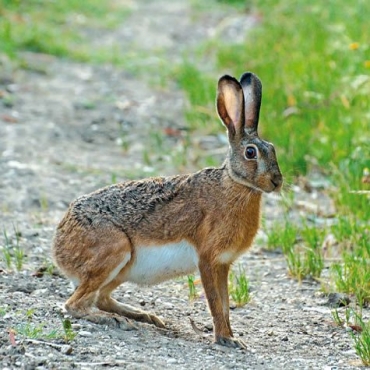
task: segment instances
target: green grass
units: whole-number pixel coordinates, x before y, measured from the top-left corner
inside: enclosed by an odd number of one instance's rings
[[[223,44],[218,40],[208,44],[198,62],[185,62],[180,69],[177,78],[179,85],[187,92],[190,108],[187,117],[191,126],[198,124],[211,125],[216,84],[209,79],[222,70],[239,77],[244,70],[251,70],[258,74],[262,80],[264,88],[260,127],[261,135],[275,144],[283,173],[287,179],[292,179],[293,175],[305,174],[318,165],[323,173],[329,176],[334,187],[333,196],[342,212],[354,212],[363,219],[369,219],[369,202],[365,195],[352,194],[350,190],[368,190],[370,185],[360,182],[364,169],[370,167],[370,137],[368,108],[370,104],[370,50],[367,39],[370,29],[366,14],[370,13],[370,3],[364,0],[354,7],[345,0],[322,2],[318,0],[293,4],[286,0],[266,0],[256,2],[254,7],[263,20],[249,33],[244,44]],[[207,55],[215,55],[215,66],[211,74],[205,70],[201,62]],[[357,21],[352,23],[349,13]]]
[[[346,317],[342,318],[337,309],[332,311],[332,317],[336,325],[341,327],[345,326],[351,328],[350,334],[353,340],[355,350],[357,354],[360,358],[364,366],[370,366],[370,322],[364,322],[362,318],[362,314],[356,311],[352,308],[346,308],[344,313]]]
[[[31,339],[37,339],[62,340],[67,343],[73,341],[78,333],[73,330],[70,320],[61,317],[61,325],[58,325],[54,328],[50,328],[50,324],[46,322],[37,322],[36,309],[32,308],[24,312],[15,312],[14,314],[17,318],[17,324],[10,329],[15,335]],[[4,309],[4,315],[8,311]]]
[[[197,298],[198,296],[198,295],[195,284],[195,279],[194,275],[188,275],[187,278],[187,282],[189,290],[189,300],[193,300]]]
[[[5,307],[0,307],[0,317],[6,316],[5,315],[7,312],[7,308]]]
[[[21,271],[26,257],[24,250],[20,245],[20,238],[21,234],[14,226],[14,237],[10,238],[6,230],[3,231],[4,244],[0,246],[2,253],[2,259],[7,269],[11,269],[13,264],[17,271]]]
[[[359,316],[360,322],[361,332],[359,333],[352,333],[351,332],[354,343],[354,347],[357,354],[361,359],[362,363],[366,366],[370,366],[370,322],[365,323]]]
[[[249,281],[245,273],[245,271],[240,265],[237,272],[231,271],[229,275],[229,293],[232,299],[238,307],[246,305],[251,299]]]
[[[297,237],[298,227],[291,222],[286,220],[283,224],[279,222],[274,223],[270,228],[266,230],[267,234],[267,248],[271,250],[278,248],[281,248],[282,251],[287,251],[295,244]]]
[[[277,222],[270,227],[266,229],[267,235],[267,250],[281,249],[287,263],[289,275],[300,281],[305,278],[309,277],[314,278],[320,278],[324,265],[324,259],[322,249],[322,244],[327,230],[314,226],[309,226],[303,222],[301,225],[297,225],[293,222],[286,219],[284,223]]]
[[[93,47],[87,35],[89,29],[107,30],[117,26],[122,22],[129,12],[127,8],[117,2],[93,0],[85,1],[72,0],[58,1],[36,0],[23,1],[19,0],[0,0],[0,50],[13,58],[18,59],[20,51],[28,51],[53,55],[59,57],[66,57],[81,61],[87,61],[119,63],[120,59],[118,50],[113,47]]]
[[[370,59],[366,35],[370,28],[365,14],[370,10],[370,3],[362,1],[362,6],[354,7],[346,1],[329,1],[324,4],[319,1],[314,1],[307,3],[299,2],[294,5],[285,0],[272,1],[266,0],[257,2],[259,11],[263,12],[263,21],[252,33],[246,45],[232,45],[219,48],[217,54],[219,67],[228,68],[238,75],[247,69],[254,71],[261,76],[264,86],[264,95],[262,117],[262,131],[280,147],[280,156],[289,167],[283,164],[283,169],[297,173],[304,173],[316,159],[323,165],[331,162],[339,164],[355,153],[360,145],[364,154],[369,153],[369,134],[366,129],[366,109],[370,102],[369,79],[362,76],[369,73],[364,63]],[[355,50],[350,49],[355,40],[361,46]],[[349,21],[348,13],[355,18],[356,22]]]
[[[345,253],[341,262],[335,263],[332,266],[332,280],[337,290],[354,295],[358,304],[362,306],[370,304],[370,244],[369,240],[363,240],[362,242],[355,251]]]

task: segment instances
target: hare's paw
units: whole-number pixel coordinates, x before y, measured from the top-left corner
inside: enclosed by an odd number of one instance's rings
[[[118,328],[129,331],[132,330],[137,330],[137,326],[130,320],[128,318],[119,316],[114,314],[110,314],[100,310],[94,310],[96,309],[85,311],[87,310],[72,310],[70,309],[66,311],[72,316],[76,318],[87,320],[94,323],[101,325],[106,325],[113,328]]]
[[[239,339],[238,339],[231,337],[218,337],[216,340],[216,344],[217,344],[228,347],[235,348],[247,349],[247,346],[245,342]]]
[[[137,330],[138,328],[132,321],[124,317],[115,317],[113,318],[116,322],[116,327],[117,327],[125,331]]]
[[[106,325],[113,328],[119,328],[126,331],[135,330],[137,330],[137,326],[130,320],[124,317],[120,317],[115,315],[97,314],[91,314],[83,317],[83,319],[85,319],[98,324],[102,325]]]
[[[159,328],[165,328],[165,324],[160,318],[153,314],[149,314],[148,312],[147,317],[147,322],[154,325]]]

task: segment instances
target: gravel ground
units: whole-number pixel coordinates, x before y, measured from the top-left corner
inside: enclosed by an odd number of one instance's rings
[[[146,82],[120,69],[79,64],[43,55],[25,54],[24,56],[38,71],[13,70],[4,59],[0,79],[0,95],[10,97],[11,103],[0,102],[0,227],[14,245],[17,239],[26,256],[20,273],[0,263],[0,359],[2,369],[95,369],[115,367],[129,369],[354,369],[360,366],[349,333],[333,324],[328,298],[321,294],[319,283],[305,280],[300,284],[288,277],[282,253],[267,252],[261,247],[266,236],[261,232],[258,245],[238,261],[245,267],[251,283],[253,299],[247,306],[231,309],[231,322],[236,336],[242,337],[248,345],[248,350],[238,350],[221,347],[212,343],[212,323],[201,287],[197,286],[199,298],[189,302],[186,277],[151,287],[142,287],[126,284],[115,291],[116,298],[157,314],[166,322],[166,330],[161,330],[148,324],[139,324],[137,331],[122,331],[71,318],[73,331],[78,335],[70,342],[48,334],[55,330],[62,331],[63,303],[72,291],[69,282],[56,271],[50,272],[50,246],[55,228],[71,200],[80,195],[107,184],[114,178],[118,181],[124,180],[127,175],[141,177],[150,170],[142,162],[142,153],[149,129],[184,128],[184,98],[178,90],[156,90]],[[233,37],[248,29],[253,22],[246,16],[232,14],[226,17],[214,10],[206,16],[193,17],[188,3],[176,0],[169,3],[136,1],[131,15],[117,31],[101,35],[105,43],[121,42],[123,52],[130,45],[150,51],[153,47],[161,47],[167,52],[168,58],[179,59],[184,48],[213,36],[223,27],[222,37]],[[291,210],[297,214],[307,211],[306,205],[318,205],[329,214],[334,212],[330,200],[320,190],[297,186],[293,188],[298,201]],[[264,214],[268,224],[282,216],[278,196],[265,197]],[[123,135],[131,145],[123,152],[121,139]],[[170,162],[163,173],[174,173],[175,169]],[[190,323],[191,318],[203,333],[195,332]],[[0,245],[5,245],[5,235],[0,235]],[[31,328],[40,330],[32,337]],[[143,18],[145,14],[151,14],[151,18]],[[217,138],[207,138],[217,143]]]

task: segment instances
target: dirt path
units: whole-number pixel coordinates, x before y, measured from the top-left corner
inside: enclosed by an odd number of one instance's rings
[[[57,274],[34,274],[39,268],[50,265],[50,245],[55,228],[70,201],[82,194],[104,185],[130,177],[141,177],[154,171],[143,160],[143,150],[147,148],[147,138],[152,129],[160,130],[170,127],[184,127],[184,98],[180,90],[153,89],[145,78],[139,79],[127,72],[111,67],[99,67],[75,63],[43,55],[27,54],[26,59],[44,73],[22,70],[3,72],[0,90],[11,97],[11,103],[0,107],[0,229],[6,231],[12,243],[16,243],[14,228],[20,233],[19,244],[26,252],[25,263],[20,273],[0,269],[0,307],[3,311],[0,321],[0,357],[2,368],[47,369],[94,369],[116,367],[131,369],[242,369],[319,369],[354,368],[359,364],[348,333],[333,326],[327,299],[318,294],[319,287],[316,283],[304,282],[300,285],[287,277],[285,264],[281,254],[265,253],[257,247],[241,259],[251,281],[253,301],[245,307],[231,310],[231,320],[236,336],[242,336],[250,347],[247,351],[229,349],[212,344],[211,319],[200,287],[200,298],[189,303],[186,279],[180,279],[149,288],[126,285],[116,291],[117,298],[156,313],[166,321],[168,329],[163,331],[142,323],[138,331],[128,332],[106,328],[80,320],[71,320],[77,337],[67,346],[61,339],[28,339],[19,335],[15,336],[16,345],[12,345],[9,328],[31,329],[37,327],[48,333],[61,326],[61,306],[70,293],[69,283]],[[224,14],[216,10],[195,18],[188,3],[176,0],[171,2],[135,2],[131,15],[117,31],[96,36],[96,42],[119,43],[124,54],[130,47],[149,52],[160,47],[174,64],[181,59],[183,51],[216,34],[220,28],[224,28],[223,37],[245,31],[251,24],[245,15],[229,14],[226,23]],[[267,222],[280,214],[275,197],[270,197],[264,202]],[[193,319],[199,327],[204,327],[204,338],[193,331],[188,318]],[[163,172],[174,173],[175,169],[169,164]],[[0,235],[0,244],[5,244],[5,237]],[[143,18],[143,14],[151,14],[150,18]]]

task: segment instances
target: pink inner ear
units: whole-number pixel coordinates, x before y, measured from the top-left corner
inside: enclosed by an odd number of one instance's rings
[[[224,96],[225,106],[228,114],[235,126],[239,126],[238,125],[241,121],[242,116],[241,118],[243,103],[243,95],[232,86],[228,85],[224,87]]]

